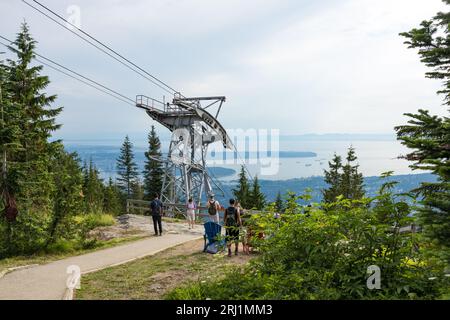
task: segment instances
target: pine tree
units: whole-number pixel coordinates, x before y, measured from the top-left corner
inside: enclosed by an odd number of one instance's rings
[[[19,120],[19,114],[18,109],[11,101],[11,96],[9,87],[7,66],[0,60],[0,149],[1,163],[0,186],[1,205],[0,226],[0,258],[9,254],[12,252],[12,222],[16,219],[17,215],[16,195],[19,190],[17,168],[10,162],[13,156],[21,148]],[[5,221],[4,225],[1,223]]]
[[[341,176],[340,171],[342,168],[342,158],[335,153],[331,162],[329,162],[329,171],[324,170],[324,180],[329,186],[330,188],[322,190],[323,197],[325,202],[328,203],[334,202],[339,195],[341,195],[341,189],[340,191],[341,181]]]
[[[418,216],[425,235],[443,248],[443,252],[449,252],[450,244],[450,119],[448,115],[441,117],[432,115],[426,110],[420,109],[417,114],[410,113],[404,114],[410,119],[406,125],[396,127],[398,139],[412,151],[404,157],[414,163],[410,166],[415,170],[425,170],[433,172],[438,178],[437,183],[423,183],[419,189],[413,191],[423,196],[422,206],[419,210]],[[405,43],[409,48],[417,49],[423,63],[432,70],[426,73],[427,78],[443,80],[443,88],[437,92],[444,95],[444,102],[446,106],[450,106],[450,75],[448,71],[450,67],[450,12],[440,12],[430,20],[422,22],[420,27],[400,34],[407,39]],[[450,4],[450,0],[444,0],[445,4]],[[446,254],[449,262],[450,254]],[[446,111],[450,112],[450,108]]]
[[[278,192],[277,195],[275,202],[275,209],[276,209],[278,213],[283,213],[285,209],[285,205],[280,192]]]
[[[133,182],[131,187],[133,200],[134,199],[137,200],[144,200],[144,189],[143,185],[139,179],[138,179]]]
[[[104,200],[103,211],[106,213],[114,215],[118,215],[122,212],[123,208],[123,206],[121,202],[121,196],[119,188],[114,183],[111,177],[110,176],[107,186],[105,187],[104,194]]]
[[[10,212],[10,208],[17,206],[17,221],[15,216],[10,219],[7,228],[8,254],[14,254],[32,252],[41,248],[48,236],[44,233],[52,230],[51,223],[59,213],[59,207],[64,206],[57,197],[58,182],[53,171],[62,149],[60,141],[49,142],[52,132],[60,127],[55,120],[56,116],[61,112],[62,108],[52,108],[51,104],[55,101],[56,95],[48,96],[45,91],[49,83],[48,77],[41,75],[42,66],[32,64],[36,42],[31,36],[27,24],[23,23],[15,41],[8,47],[16,56],[16,60],[7,60],[7,65],[1,67],[1,85],[3,102],[2,107],[1,146],[3,171],[2,176],[2,199],[6,207],[6,213]]]
[[[138,179],[137,166],[134,160],[133,145],[130,141],[128,135],[126,137],[120,151],[121,151],[119,158],[117,160],[117,168],[119,187],[129,198],[132,194],[132,188],[133,184]]]
[[[90,213],[101,213],[103,208],[104,196],[104,185],[102,179],[100,178],[100,174],[98,170],[94,164],[91,160],[88,166],[86,164],[83,170],[84,174],[83,192],[86,211]]]
[[[148,138],[149,150],[145,154],[146,159],[143,174],[144,180],[143,184],[144,192],[144,197],[147,201],[153,199],[155,193],[160,193],[162,188],[163,180],[163,175],[164,173],[161,162],[154,159],[160,159],[162,155],[161,150],[161,145],[160,140],[156,133],[154,125],[152,126]]]
[[[322,191],[325,203],[331,203],[335,201],[338,196],[342,196],[346,199],[357,200],[363,198],[365,194],[364,187],[364,179],[362,174],[358,171],[359,165],[353,163],[357,160],[357,157],[354,148],[350,147],[347,154],[345,166],[343,165],[341,157],[335,154],[331,162],[329,162],[329,171],[324,170],[325,182],[329,184],[329,188]]]
[[[350,199],[355,200],[363,198],[365,193],[364,190],[364,180],[362,174],[358,172],[359,165],[352,164],[357,160],[354,147],[350,147],[348,151],[346,159],[346,163],[342,169],[343,173],[341,177],[342,186],[341,187],[341,193],[346,199]]]
[[[3,64],[3,61],[0,61],[0,142],[1,168],[2,174],[0,175],[1,187],[1,193],[3,200],[6,206],[6,194],[10,194],[11,196],[17,193],[19,189],[18,182],[19,171],[12,161],[23,148],[21,141],[20,115],[19,108],[11,100],[11,85],[8,80],[8,70],[7,66]]]
[[[79,159],[76,153],[67,153],[62,147],[53,161],[52,170],[56,188],[53,196],[54,204],[54,208],[51,222],[48,231],[48,238],[45,245],[47,246],[54,242],[57,238],[59,233],[63,233],[68,230],[60,230],[69,217],[79,214],[83,208],[83,199],[82,195],[83,181],[83,177]]]
[[[266,199],[265,194],[261,192],[261,188],[259,182],[258,177],[256,176],[253,181],[252,189],[251,190],[249,194],[249,204],[248,202],[249,207],[257,210],[261,210],[265,207],[266,203]]]
[[[17,56],[17,61],[8,60],[9,88],[13,105],[18,108],[19,121],[18,125],[21,138],[20,145],[24,147],[13,156],[12,160],[17,164],[20,187],[19,197],[21,205],[27,203],[36,209],[47,211],[51,208],[52,179],[48,171],[51,166],[50,160],[60,147],[60,141],[49,142],[52,132],[60,127],[55,121],[56,116],[61,112],[63,108],[51,108],[50,106],[56,99],[55,95],[48,96],[43,92],[49,84],[49,78],[40,74],[43,68],[42,66],[32,66],[31,62],[35,56],[34,52],[36,43],[31,36],[27,24],[23,22],[20,32],[10,48]]]
[[[238,185],[234,190],[233,188],[233,193],[236,198],[240,203],[243,208],[251,208],[250,197],[250,190],[247,175],[244,166],[241,166],[241,171],[239,175]]]

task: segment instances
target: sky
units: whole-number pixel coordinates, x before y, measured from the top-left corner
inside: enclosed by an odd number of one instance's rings
[[[436,12],[446,9],[441,0],[216,0],[212,1],[202,0],[41,0],[43,4],[69,19],[74,5],[80,10],[80,27],[187,96],[223,95],[227,97],[220,119],[227,129],[279,129],[282,135],[339,133],[378,134],[393,134],[393,127],[407,121],[403,114],[425,108],[443,115],[442,97],[435,95],[440,83],[424,77],[426,69],[420,62],[416,51],[407,49],[398,33],[417,27],[421,21],[432,17]],[[141,94],[162,100],[164,92],[18,0],[0,0],[0,35],[13,39],[24,19],[30,26],[32,35],[38,42],[37,49],[39,53],[100,82],[132,99]],[[56,136],[67,139],[99,139],[126,135],[145,136],[153,122],[142,110],[116,100],[47,68],[43,69],[52,81],[46,92],[58,95],[57,105],[65,108],[57,120],[64,125]],[[166,129],[156,126],[161,133]]]

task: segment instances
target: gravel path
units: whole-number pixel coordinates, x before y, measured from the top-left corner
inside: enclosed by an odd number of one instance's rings
[[[174,246],[196,239],[201,238],[203,233],[203,226],[198,226],[193,230],[188,230],[186,225],[168,223],[162,226],[166,233],[161,237],[152,237],[123,245],[57,261],[51,263],[12,272],[0,279],[0,300],[59,300],[63,298],[67,287],[66,282],[69,275],[66,273],[67,267],[74,265],[80,267],[82,274],[91,272],[111,266],[122,264],[130,261],[154,254]],[[142,221],[142,225],[146,227],[148,232],[148,219],[146,222]],[[135,219],[131,217],[129,220]]]

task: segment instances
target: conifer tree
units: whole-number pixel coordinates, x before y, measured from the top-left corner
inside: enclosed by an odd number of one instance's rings
[[[364,190],[364,179],[361,173],[358,171],[359,165],[353,163],[357,160],[354,148],[350,147],[347,154],[345,166],[342,162],[342,158],[335,154],[331,162],[329,162],[329,171],[325,170],[324,169],[325,181],[329,186],[329,188],[322,191],[325,203],[331,203],[335,201],[338,196],[342,196],[347,199],[355,200],[363,198],[365,193]]]
[[[85,205],[87,212],[94,213],[101,213],[103,208],[103,201],[104,185],[99,172],[94,164],[91,159],[89,165],[84,167],[84,179],[83,192],[85,201]]]
[[[133,199],[138,200],[144,200],[144,189],[143,185],[139,179],[136,179],[132,184],[131,188],[132,190],[132,195]]]
[[[7,60],[7,65],[1,67],[1,74],[2,104],[1,136],[2,160],[2,198],[7,214],[8,254],[32,252],[41,248],[48,236],[44,233],[54,229],[49,222],[54,222],[60,208],[65,206],[55,191],[58,186],[58,182],[52,170],[56,166],[55,162],[61,154],[62,146],[59,141],[49,142],[52,132],[60,127],[55,120],[56,116],[61,112],[62,108],[52,108],[52,103],[57,99],[55,95],[47,95],[45,91],[49,83],[48,77],[41,75],[43,66],[33,64],[36,41],[31,37],[28,26],[24,22],[14,42],[8,47],[17,58]],[[10,216],[12,206],[17,208],[14,217]]]
[[[119,215],[121,212],[123,208],[121,201],[121,196],[119,188],[114,183],[111,177],[110,176],[108,183],[105,188],[104,193],[104,204],[103,211],[106,213],[115,215]]]
[[[328,203],[334,202],[341,193],[340,187],[341,185],[341,175],[340,171],[342,168],[342,158],[336,154],[334,154],[333,160],[329,162],[329,171],[324,170],[324,178],[325,182],[329,185],[329,188],[322,190],[323,197],[325,202]]]
[[[118,184],[121,190],[129,197],[132,195],[132,191],[133,183],[137,182],[138,177],[137,166],[134,160],[133,145],[130,140],[128,136],[126,136],[120,151],[121,151],[120,155],[117,161]]]
[[[276,209],[278,213],[280,213],[284,212],[285,208],[284,202],[281,195],[281,192],[278,192],[277,195],[276,199],[274,203],[275,203],[275,209]]]
[[[48,77],[40,74],[44,67],[32,65],[35,54],[36,41],[31,37],[27,23],[23,23],[20,31],[10,48],[17,56],[17,60],[8,60],[9,89],[12,104],[16,107],[19,121],[18,126],[20,134],[20,144],[23,148],[11,158],[17,165],[17,174],[21,182],[19,195],[21,204],[27,203],[36,208],[47,211],[51,206],[50,196],[53,186],[49,171],[51,158],[59,148],[60,141],[49,142],[52,132],[58,129],[60,125],[56,124],[55,118],[61,112],[63,108],[52,108],[51,104],[57,99],[55,95],[48,96],[44,91],[49,83]]]
[[[17,213],[17,207],[15,199],[17,193],[19,189],[18,184],[17,168],[15,168],[10,161],[21,147],[19,121],[19,114],[17,109],[11,101],[11,97],[9,89],[7,67],[0,59],[0,149],[1,163],[0,186],[0,191],[1,201],[0,206],[2,210],[0,214],[0,258],[4,255],[9,254],[12,250],[11,241],[12,243],[12,222],[16,219]],[[5,221],[5,225],[1,224]]]
[[[244,166],[241,166],[241,170],[239,176],[238,184],[236,188],[232,190],[235,197],[240,203],[242,207],[247,209],[251,208],[250,189],[246,172]]]
[[[160,140],[156,133],[154,125],[152,126],[148,138],[149,150],[145,154],[146,159],[143,174],[144,179],[143,183],[144,193],[144,197],[147,201],[153,199],[155,193],[160,193],[162,188],[163,180],[163,174],[164,174],[161,162],[156,160],[154,160],[162,157],[161,149],[161,145]]]
[[[256,175],[253,181],[253,183],[252,188],[249,194],[249,202],[248,204],[250,208],[253,208],[257,210],[261,210],[265,207],[266,203],[266,199],[265,195],[261,191],[261,189],[258,178]]]
[[[358,172],[359,165],[353,163],[358,160],[354,148],[350,147],[348,151],[346,159],[346,163],[342,169],[343,172],[341,178],[341,193],[346,199],[350,199],[355,200],[363,198],[365,193],[364,190],[364,180],[362,174]]]
[[[48,231],[48,238],[45,245],[47,246],[54,242],[60,234],[67,230],[60,230],[68,218],[80,213],[83,208],[83,199],[82,195],[83,183],[83,177],[79,159],[76,153],[69,154],[61,147],[57,155],[53,161],[52,170],[55,186],[55,192],[53,196],[54,206],[52,218]]]
[[[420,188],[414,191],[423,197],[422,205],[418,214],[425,236],[444,248],[443,252],[447,252],[447,258],[450,262],[450,212],[450,107],[450,75],[448,71],[450,67],[450,12],[439,12],[431,20],[423,21],[419,28],[415,28],[408,32],[400,34],[407,39],[405,43],[409,48],[417,49],[422,62],[431,69],[425,76],[429,78],[443,80],[443,88],[437,92],[444,95],[444,103],[448,108],[445,116],[440,117],[435,115],[431,115],[429,111],[421,109],[416,113],[409,113],[405,114],[409,119],[408,124],[396,127],[398,139],[412,151],[403,157],[412,162],[411,168],[415,170],[425,170],[430,171],[438,177],[438,181],[434,183],[423,183]],[[444,0],[446,4],[450,4],[450,0]]]

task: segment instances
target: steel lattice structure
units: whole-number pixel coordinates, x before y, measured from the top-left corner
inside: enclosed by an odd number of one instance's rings
[[[161,192],[161,198],[163,202],[173,204],[184,203],[191,197],[200,205],[204,199],[213,193],[213,187],[223,191],[215,180],[209,175],[206,164],[206,159],[208,148],[211,144],[221,142],[225,149],[232,149],[233,145],[224,128],[218,120],[222,106],[226,99],[222,96],[185,98],[177,93],[171,103],[166,103],[141,95],[136,97],[136,106],[145,110],[150,117],[164,126],[172,132],[172,137],[169,148],[169,152],[166,158],[154,159],[164,164],[164,173],[163,186]],[[206,110],[214,106],[218,108],[214,116]],[[208,103],[204,108],[201,103]]]

